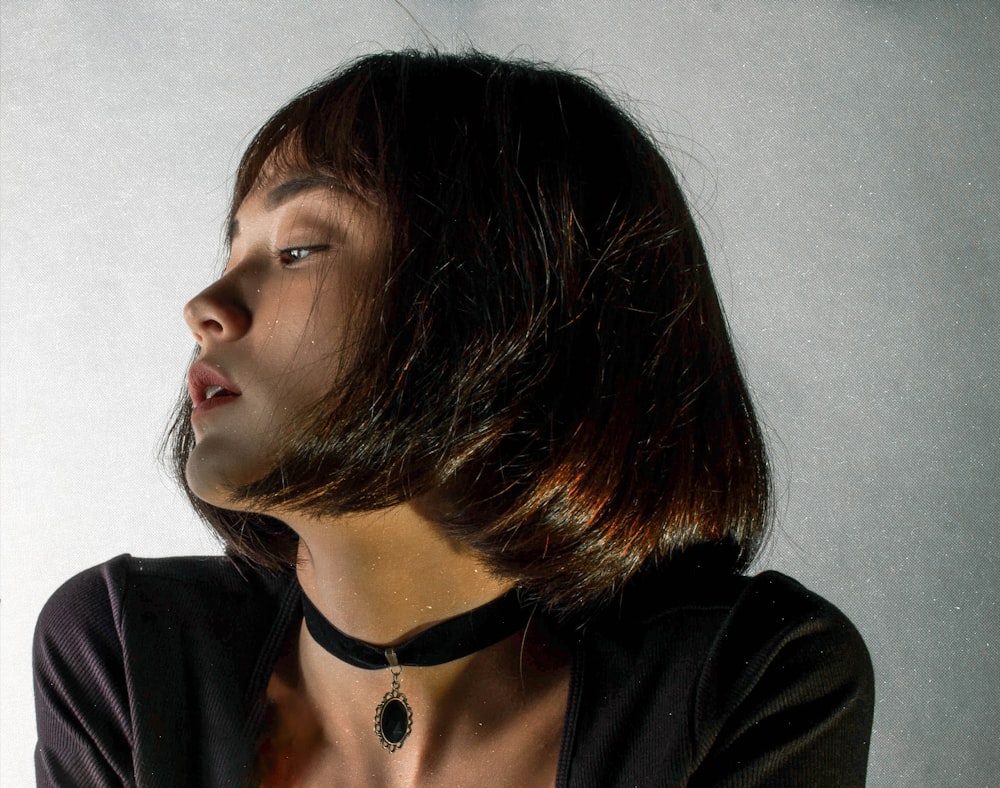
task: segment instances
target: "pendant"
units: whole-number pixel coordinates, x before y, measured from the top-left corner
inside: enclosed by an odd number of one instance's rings
[[[393,649],[387,649],[386,654],[392,677],[391,689],[386,693],[376,709],[374,720],[374,730],[384,748],[393,753],[402,746],[412,729],[412,710],[405,695],[400,690],[401,669]]]

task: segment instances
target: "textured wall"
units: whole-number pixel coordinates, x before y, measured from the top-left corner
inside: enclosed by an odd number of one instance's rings
[[[156,445],[192,348],[179,309],[217,270],[229,175],[249,134],[283,100],[344,59],[371,50],[432,43],[549,59],[596,75],[661,133],[702,217],[720,288],[771,433],[781,492],[780,526],[767,562],[794,574],[847,610],[873,650],[879,691],[870,777],[873,786],[985,785],[1000,773],[997,642],[998,382],[1000,6],[994,1],[773,2],[442,0],[294,2],[88,2],[10,0],[3,5],[2,34],[2,528],[2,784],[28,785],[33,737],[29,669],[30,628],[45,597],[71,573],[123,551],[152,556],[216,550],[155,464]]]

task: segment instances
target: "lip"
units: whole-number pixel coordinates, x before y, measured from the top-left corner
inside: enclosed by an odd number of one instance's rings
[[[234,401],[241,395],[240,389],[219,370],[203,361],[199,361],[192,365],[188,374],[188,391],[192,404],[192,417],[202,414]],[[218,394],[210,399],[207,396],[207,390],[215,385],[225,390],[226,394]]]

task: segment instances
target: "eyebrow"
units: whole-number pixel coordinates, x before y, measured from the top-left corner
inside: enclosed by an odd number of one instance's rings
[[[274,210],[295,197],[305,192],[320,189],[324,189],[341,192],[346,194],[347,192],[337,180],[328,176],[313,174],[294,177],[282,182],[268,191],[264,199],[265,208],[269,211]],[[239,222],[234,218],[229,225],[227,235],[227,240],[230,244],[239,233]]]
[[[347,193],[338,181],[327,176],[313,174],[294,177],[281,183],[269,190],[265,198],[265,206],[267,210],[273,210],[295,197],[304,192],[320,188]]]

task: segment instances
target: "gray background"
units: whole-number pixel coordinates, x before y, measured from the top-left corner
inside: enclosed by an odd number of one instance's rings
[[[131,3],[6,0],[2,20],[2,590],[2,785],[30,785],[33,732],[29,666],[30,630],[43,600],[70,574],[125,550],[142,556],[217,551],[155,464],[156,445],[193,345],[180,316],[181,305],[216,273],[230,174],[247,137],[278,104],[337,64],[364,52],[427,42],[551,60],[595,75],[655,129],[683,176],[702,222],[722,296],[771,435],[780,493],[780,525],[764,565],[778,566],[832,599],[853,617],[872,649],[879,687],[869,782],[878,786],[998,785],[997,537],[998,231],[1000,9],[997,2],[714,2],[406,0],[407,10],[391,0]]]

